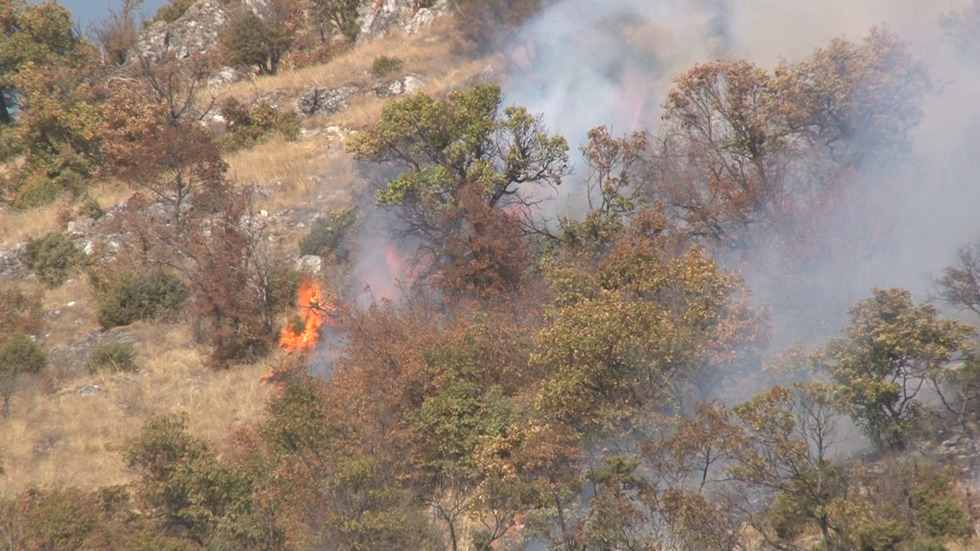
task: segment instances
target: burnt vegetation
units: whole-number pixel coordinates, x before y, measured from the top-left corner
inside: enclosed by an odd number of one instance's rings
[[[264,100],[251,104],[212,96],[206,81],[223,64],[264,76],[282,71],[305,38],[353,44],[358,38],[358,3],[316,0],[267,0],[257,13],[234,1],[220,61],[211,57],[133,57],[136,2],[127,1],[96,32],[104,55],[72,29],[70,15],[56,3],[0,0],[0,135],[8,163],[0,174],[3,198],[11,210],[59,200],[115,238],[80,250],[67,231],[31,238],[21,255],[38,293],[12,286],[0,287],[0,427],[19,393],[38,391],[47,366],[42,296],[77,278],[93,289],[102,330],[134,324],[188,324],[195,345],[214,370],[231,370],[273,356],[283,327],[302,335],[307,318],[289,315],[301,277],[291,268],[296,252],[322,261],[336,291],[306,303],[333,338],[326,372],[309,376],[305,357],[287,356],[299,368],[277,372],[262,418],[243,420],[225,442],[195,436],[186,413],[148,418],[142,431],[106,452],[120,454],[132,481],[102,488],[30,487],[0,496],[0,545],[13,549],[171,549],[504,550],[750,550],[903,551],[952,549],[974,544],[980,363],[975,324],[943,313],[942,304],[980,315],[980,244],[968,245],[938,278],[935,299],[916,299],[904,288],[873,288],[849,309],[835,339],[773,352],[769,311],[756,300],[740,268],[756,264],[794,281],[826,254],[824,237],[847,248],[828,212],[865,193],[871,167],[902,167],[932,85],[925,65],[899,36],[877,27],[858,40],[834,39],[804,59],[767,69],[734,59],[697,64],[673,80],[658,129],[618,135],[605,126],[592,129],[577,152],[537,114],[509,103],[496,83],[391,99],[375,122],[347,139],[345,148],[362,175],[391,174],[341,208],[321,213],[286,251],[269,238],[271,217],[256,206],[258,187],[231,177],[226,156],[273,138],[298,139],[297,116]],[[548,3],[526,0],[450,1],[469,56],[499,48],[501,37]],[[373,243],[362,237],[383,219],[385,238],[412,252],[400,297],[365,301],[356,267]],[[86,369],[103,378],[140,372],[139,343],[108,339],[95,349]],[[127,186],[126,200],[104,208],[87,193],[110,179]],[[946,21],[962,49],[975,8]],[[559,214],[550,206],[560,190],[581,200],[582,212]],[[376,57],[376,75],[402,71],[401,58]],[[190,7],[174,0],[155,19],[172,22]],[[202,123],[219,111],[229,125],[220,137]],[[764,265],[760,243],[781,262]]]

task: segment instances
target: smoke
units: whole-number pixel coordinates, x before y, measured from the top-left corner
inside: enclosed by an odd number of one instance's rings
[[[674,80],[697,63],[720,59],[746,59],[769,71],[780,61],[795,63],[838,36],[859,42],[873,26],[882,26],[910,43],[910,50],[924,61],[936,86],[927,99],[924,119],[911,136],[914,149],[908,157],[864,172],[861,189],[838,211],[828,213],[827,226],[836,230],[822,245],[831,250],[845,243],[861,254],[832,254],[806,265],[806,273],[783,277],[763,268],[778,263],[778,259],[738,265],[760,299],[772,308],[776,346],[802,338],[812,342],[834,335],[846,322],[847,307],[870,295],[871,287],[905,287],[922,300],[932,292],[934,278],[955,259],[956,249],[980,236],[980,218],[975,213],[980,201],[980,146],[980,60],[965,59],[945,36],[939,24],[942,14],[964,6],[962,1],[880,0],[832,0],[814,3],[773,0],[564,0],[551,5],[526,24],[504,53],[510,68],[503,84],[507,102],[522,105],[541,116],[550,131],[563,134],[574,148],[583,144],[589,128],[606,124],[616,136],[637,130],[658,131],[662,103]],[[567,216],[583,187],[572,184],[558,204]],[[749,259],[786,253],[775,249],[755,251]]]

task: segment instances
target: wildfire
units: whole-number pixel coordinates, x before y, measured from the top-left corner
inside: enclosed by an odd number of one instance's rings
[[[321,328],[325,322],[328,314],[334,311],[334,307],[324,301],[323,290],[315,281],[305,281],[300,284],[297,294],[297,300],[299,311],[297,318],[286,326],[281,332],[279,344],[288,355],[297,352],[307,352],[313,349],[319,340]]]

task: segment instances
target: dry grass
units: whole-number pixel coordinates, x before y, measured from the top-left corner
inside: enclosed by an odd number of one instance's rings
[[[127,439],[137,435],[146,419],[155,415],[184,411],[189,414],[191,432],[219,446],[226,442],[235,428],[260,418],[270,390],[259,382],[267,367],[264,363],[217,372],[205,368],[198,353],[187,345],[191,340],[186,327],[139,323],[125,329],[136,343],[141,372],[133,374],[87,374],[72,380],[70,384],[52,393],[45,394],[38,388],[26,388],[13,399],[10,419],[0,421],[0,444],[7,476],[0,478],[0,494],[10,495],[33,483],[43,486],[73,485],[90,488],[128,482],[133,476],[124,466],[119,449]],[[93,391],[89,396],[82,389]]]
[[[64,206],[61,202],[34,209],[23,211],[14,211],[10,210],[0,213],[0,243],[6,248],[13,244],[24,242],[31,238],[39,237],[47,233],[60,230],[59,213]]]
[[[334,206],[345,201],[349,190],[356,186],[351,160],[344,152],[338,138],[334,138],[332,142],[322,136],[318,135],[291,142],[275,141],[264,143],[250,149],[237,152],[225,157],[230,166],[229,173],[234,181],[241,183],[260,183],[268,193],[256,202],[259,208],[275,212],[289,207],[322,203]]]

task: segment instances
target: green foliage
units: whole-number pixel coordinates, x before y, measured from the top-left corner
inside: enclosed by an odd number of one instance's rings
[[[57,184],[54,180],[44,175],[37,175],[27,181],[19,190],[16,198],[13,203],[14,207],[19,210],[26,210],[51,204],[65,193],[65,189]]]
[[[127,465],[138,473],[140,478],[135,484],[137,499],[161,532],[181,537],[196,546],[209,547],[220,542],[233,546],[235,521],[249,516],[252,512],[253,481],[245,472],[223,463],[206,443],[186,433],[187,418],[185,414],[156,417],[147,422],[140,434],[126,443],[123,453]]]
[[[382,78],[396,72],[400,71],[404,64],[403,60],[398,58],[382,55],[377,57],[376,57],[372,65],[371,74],[376,77]]]
[[[167,4],[163,5],[146,25],[148,26],[158,21],[163,21],[169,23],[175,21],[180,17],[194,4],[194,0],[172,0]]]
[[[857,538],[860,545],[860,551],[897,551],[899,545],[907,536],[907,527],[895,520],[888,520],[886,521],[868,523],[862,526]]]
[[[27,335],[19,332],[15,332],[6,338],[0,346],[0,395],[3,399],[2,417],[6,418],[9,413],[10,399],[22,374],[38,373],[46,364],[47,360],[39,345]]]
[[[40,346],[30,337],[24,333],[16,332],[6,338],[0,348],[0,376],[7,377],[23,373],[37,373],[47,364],[47,360]]]
[[[974,330],[965,324],[940,318],[938,310],[930,302],[915,306],[909,292],[901,289],[875,289],[872,298],[860,302],[850,309],[851,324],[843,330],[845,338],[832,340],[826,347],[826,366],[836,381],[848,389],[854,419],[881,450],[902,449],[912,438],[926,407],[918,398],[919,391],[926,382],[938,376],[962,354]]]
[[[349,204],[343,207],[329,211],[326,216],[318,218],[312,223],[309,234],[301,239],[299,246],[301,255],[318,255],[326,259],[337,262],[346,262],[350,256],[350,238],[358,223],[358,214],[354,204]]]
[[[58,232],[53,232],[39,238],[29,240],[25,255],[24,262],[37,276],[40,281],[51,288],[59,287],[68,279],[71,274],[84,265],[87,259],[84,252],[78,249],[66,234]]]
[[[589,433],[636,430],[653,411],[668,412],[701,383],[707,371],[741,345],[750,349],[764,338],[761,313],[748,305],[747,290],[737,274],[726,273],[701,250],[691,249],[683,258],[661,259],[656,251],[633,242],[619,247],[594,275],[570,274],[560,269],[553,307],[554,323],[540,333],[541,352],[531,360],[553,374],[542,387],[538,407],[543,413]]]
[[[222,145],[231,151],[252,147],[272,135],[277,135],[288,141],[295,140],[299,133],[300,128],[295,112],[278,110],[266,101],[262,101],[250,109],[233,98],[228,98],[221,108],[221,114],[227,121],[229,132],[222,140]]]
[[[101,343],[94,350],[88,364],[89,371],[94,372],[104,371],[119,372],[133,372],[138,371],[138,367],[135,361],[136,355],[136,351],[132,343],[113,341]]]
[[[82,203],[78,208],[77,211],[78,216],[95,220],[99,219],[105,214],[105,210],[101,206],[96,198],[89,196]]]
[[[270,0],[260,7],[263,13],[261,17],[247,7],[240,8],[232,17],[223,39],[226,53],[226,64],[243,67],[255,66],[260,74],[276,74],[283,55],[291,48],[301,10],[298,0]]]
[[[311,17],[315,25],[320,29],[321,39],[325,40],[328,29],[339,32],[351,42],[355,40],[359,32],[358,16],[361,3],[359,0],[308,0],[311,7]]]
[[[177,276],[167,271],[158,269],[137,274],[129,273],[120,276],[99,300],[99,322],[106,328],[130,324],[138,320],[174,321],[180,315],[190,295],[187,285]]]

